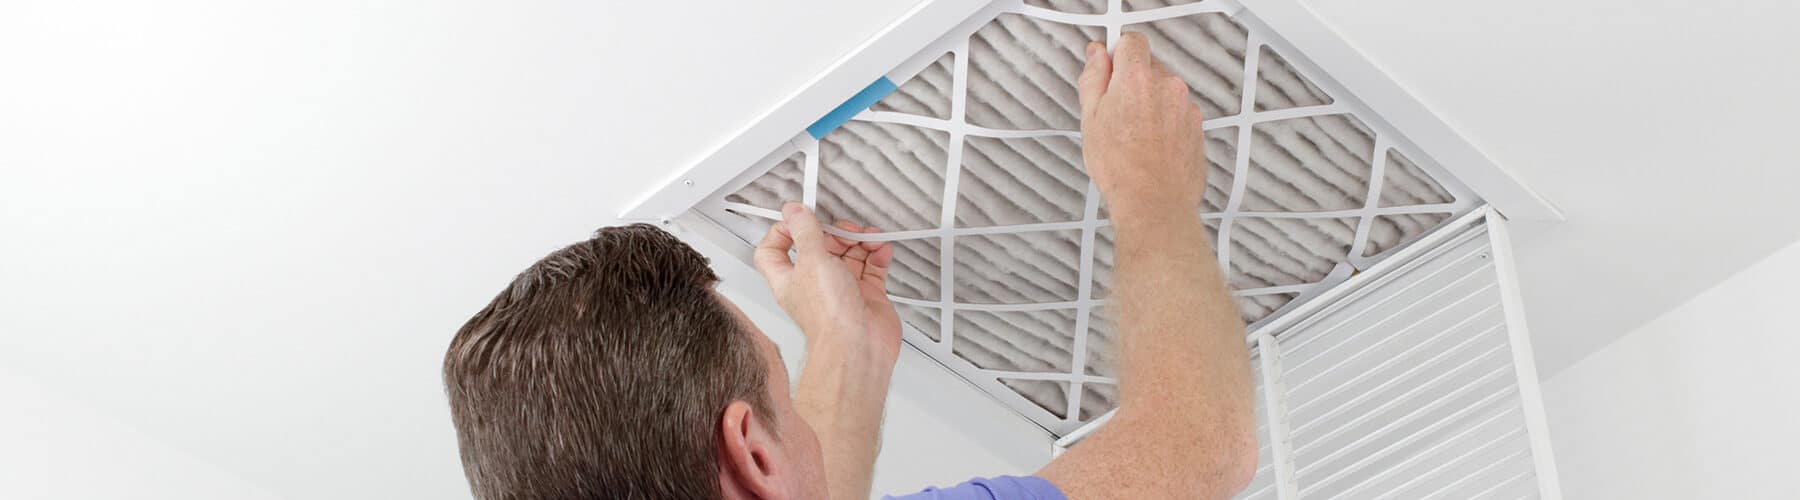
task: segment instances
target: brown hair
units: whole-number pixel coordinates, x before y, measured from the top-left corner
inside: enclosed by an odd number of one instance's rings
[[[766,389],[767,367],[745,328],[711,290],[718,280],[704,257],[667,232],[648,224],[602,228],[592,238],[553,252],[526,270],[458,331],[445,356],[443,374],[466,475],[476,499],[694,499],[719,497],[716,429],[722,410],[733,400],[745,400],[773,427]]]

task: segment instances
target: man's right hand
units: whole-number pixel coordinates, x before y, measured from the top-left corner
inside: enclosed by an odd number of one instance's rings
[[[856,242],[825,233],[815,214],[799,202],[786,202],[782,210],[784,220],[772,227],[755,249],[754,265],[768,282],[779,304],[800,327],[810,347],[822,342],[836,342],[841,347],[868,351],[891,367],[899,349],[901,329],[895,308],[885,293],[886,279],[894,251],[892,245],[884,242]],[[839,220],[838,229],[854,233],[874,233],[880,231]],[[789,258],[790,249],[797,254],[797,258]]]
[[[1205,184],[1206,164],[1201,110],[1190,101],[1186,83],[1153,58],[1144,35],[1126,32],[1118,40],[1114,55],[1108,56],[1104,45],[1096,41],[1087,46],[1087,67],[1078,79],[1082,119],[1081,126],[1085,165],[1104,197],[1114,223],[1124,229],[1142,225],[1152,226],[1169,221],[1171,216],[1196,220]]]
[[[890,243],[852,241],[827,234],[812,211],[798,202],[787,202],[782,209],[783,221],[773,227],[755,250],[755,265],[768,281],[777,301],[807,336],[805,362],[794,391],[795,410],[817,434],[830,497],[840,500],[868,498],[874,461],[878,453],[881,416],[901,341],[901,327],[894,306],[885,294],[885,284],[894,249]],[[836,228],[849,233],[873,233],[879,231],[839,220]]]

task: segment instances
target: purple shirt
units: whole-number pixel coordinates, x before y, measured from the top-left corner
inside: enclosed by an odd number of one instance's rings
[[[977,478],[949,488],[929,487],[922,491],[909,495],[883,497],[887,500],[1067,500],[1066,496],[1054,485],[1045,479],[1033,476],[1000,476],[991,478]]]

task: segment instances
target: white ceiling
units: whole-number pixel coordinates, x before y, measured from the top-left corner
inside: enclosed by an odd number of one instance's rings
[[[1542,375],[1550,375],[1800,237],[1800,169],[1795,166],[1793,117],[1800,115],[1800,70],[1792,63],[1800,34],[1791,28],[1800,4],[1777,0],[1694,3],[1599,0],[1529,3],[1462,0],[1313,0],[1315,12],[1474,143],[1565,212],[1567,223],[1523,229],[1517,240],[1524,295]]]
[[[0,367],[12,388],[27,387],[87,418],[97,414],[278,496],[302,498],[455,498],[464,494],[436,372],[447,336],[517,270],[547,251],[608,223],[631,200],[728,137],[907,7],[886,2],[544,2],[528,4],[413,0],[376,5],[348,0],[261,2],[22,1],[0,6]],[[1800,203],[1785,147],[1799,81],[1784,52],[1800,44],[1784,24],[1800,7],[1777,1],[1738,2],[1697,13],[1627,1],[1563,2],[1542,15],[1473,1],[1331,0],[1316,4],[1321,14],[1479,145],[1566,211],[1571,221],[1521,236],[1526,295],[1546,367],[1558,368],[1800,235],[1800,224],[1782,216]]]

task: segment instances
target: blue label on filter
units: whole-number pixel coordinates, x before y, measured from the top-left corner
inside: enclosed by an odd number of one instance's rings
[[[865,88],[806,128],[807,133],[816,139],[820,139],[881,99],[897,89],[897,85],[892,81],[884,76]]]

